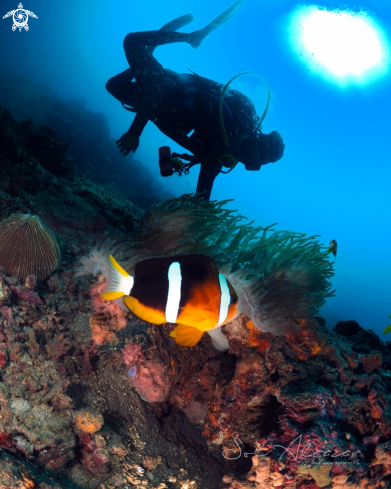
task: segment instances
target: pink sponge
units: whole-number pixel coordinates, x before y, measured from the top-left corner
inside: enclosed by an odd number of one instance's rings
[[[140,346],[134,343],[128,343],[126,347],[125,346],[122,352],[122,357],[125,364],[130,367],[131,366],[136,365],[141,361],[143,361],[143,357],[142,353],[141,348]]]
[[[125,364],[129,367],[128,374],[133,386],[137,391],[141,399],[150,402],[158,402],[164,400],[170,390],[172,383],[171,374],[169,368],[162,363],[159,357],[146,360],[143,354],[140,346],[134,343],[130,343],[122,350],[122,357]]]

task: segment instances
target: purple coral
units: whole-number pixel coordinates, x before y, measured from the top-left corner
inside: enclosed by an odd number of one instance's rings
[[[137,373],[137,367],[135,366],[133,366],[128,370],[127,375],[130,377],[134,377]]]
[[[27,302],[36,306],[42,306],[43,304],[40,298],[36,293],[31,290],[26,290],[26,287],[19,286],[15,287],[11,286],[11,290],[16,293],[17,297],[21,300]]]

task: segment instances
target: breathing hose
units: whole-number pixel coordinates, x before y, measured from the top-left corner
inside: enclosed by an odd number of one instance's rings
[[[225,128],[223,118],[223,105],[224,97],[231,83],[237,78],[244,75],[252,75],[256,76],[261,79],[264,83],[267,89],[267,101],[266,106],[259,122],[257,126],[254,131],[254,133],[258,130],[265,118],[267,114],[269,108],[271,95],[270,92],[270,88],[265,78],[259,74],[255,72],[243,72],[236,75],[229,80],[224,87],[222,92],[220,96],[219,107],[219,116],[223,139],[227,152],[220,157],[220,164],[225,167],[230,169],[227,171],[220,171],[221,173],[226,174],[230,173],[234,169],[237,164],[237,162],[235,158],[230,151],[228,137]]]

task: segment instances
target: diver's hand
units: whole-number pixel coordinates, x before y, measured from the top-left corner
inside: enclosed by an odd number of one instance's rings
[[[131,152],[135,152],[137,149],[139,145],[139,137],[135,135],[128,132],[126,132],[120,139],[116,141],[118,147],[121,153],[125,156],[129,154]]]

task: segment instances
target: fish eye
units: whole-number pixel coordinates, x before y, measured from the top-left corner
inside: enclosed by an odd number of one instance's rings
[[[236,296],[232,296],[231,299],[231,304],[236,304],[238,301],[238,297]]]

